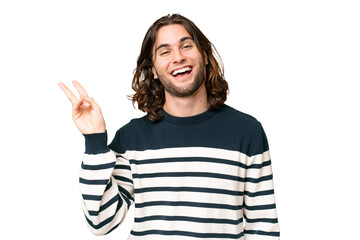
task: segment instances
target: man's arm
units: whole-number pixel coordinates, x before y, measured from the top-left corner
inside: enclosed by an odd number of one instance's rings
[[[280,233],[276,209],[274,191],[272,168],[268,144],[265,133],[260,124],[260,128],[254,142],[255,144],[252,149],[252,152],[247,160],[247,165],[245,186],[244,199],[245,232],[245,240],[262,240],[279,239]]]
[[[103,235],[108,233],[118,226],[124,219],[130,206],[134,201],[134,194],[132,177],[128,160],[112,151],[106,146],[107,140],[107,132],[96,134],[85,134],[86,149],[81,167],[79,180],[80,184],[80,189],[83,199],[83,210],[90,230],[96,235]]]
[[[109,149],[107,145],[107,136],[105,124],[101,109],[93,99],[89,97],[86,91],[77,81],[72,82],[81,97],[76,97],[68,87],[64,83],[59,83],[59,86],[72,104],[72,119],[79,130],[85,137],[85,142],[86,148],[80,172],[80,189],[83,199],[83,209],[88,224],[92,232],[97,235],[102,235],[108,233],[121,223],[125,216],[129,207],[133,201],[133,186],[129,162]]]

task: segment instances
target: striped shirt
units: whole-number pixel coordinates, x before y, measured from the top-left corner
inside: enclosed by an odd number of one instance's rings
[[[86,148],[80,172],[80,188],[83,199],[83,208],[87,222],[92,232],[97,235],[107,234],[117,227],[124,219],[130,206],[135,204],[134,221],[128,240],[144,240],[227,239],[259,240],[266,239],[279,239],[279,228],[276,211],[271,163],[268,144],[265,133],[260,123],[250,116],[225,105],[219,111],[208,111],[192,117],[174,117],[164,111],[164,117],[160,122],[152,123],[145,117],[133,120],[118,130],[112,142],[107,146],[107,133],[85,134]]]

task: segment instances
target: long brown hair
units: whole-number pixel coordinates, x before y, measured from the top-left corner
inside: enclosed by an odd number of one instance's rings
[[[178,14],[174,14],[165,16],[154,22],[152,26],[148,30],[143,41],[140,54],[137,60],[137,66],[134,71],[134,75],[132,83],[132,88],[136,93],[130,97],[133,104],[137,103],[139,109],[147,113],[148,119],[153,122],[157,122],[163,118],[163,113],[162,108],[165,102],[165,97],[164,88],[159,79],[155,79],[152,70],[153,65],[152,56],[153,49],[156,39],[157,31],[164,26],[174,24],[180,24],[185,28],[192,38],[200,52],[205,52],[208,58],[208,63],[206,66],[206,79],[205,83],[207,94],[207,99],[209,107],[209,110],[217,110],[223,105],[226,100],[228,91],[228,85],[224,77],[223,65],[221,59],[214,46],[192,21]]]

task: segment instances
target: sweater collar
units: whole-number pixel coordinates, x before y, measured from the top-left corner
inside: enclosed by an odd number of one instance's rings
[[[163,119],[168,122],[176,124],[191,124],[200,122],[204,121],[213,116],[216,112],[217,111],[214,111],[208,110],[204,112],[197,115],[192,116],[188,117],[178,117],[171,115],[168,113],[163,109],[164,117]]]

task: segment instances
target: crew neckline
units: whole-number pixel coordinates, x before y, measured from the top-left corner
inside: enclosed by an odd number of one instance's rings
[[[164,114],[164,120],[171,123],[178,124],[191,124],[201,122],[206,120],[213,116],[217,111],[206,110],[205,112],[193,116],[185,117],[178,117],[171,115],[168,113],[163,109],[162,110]]]

